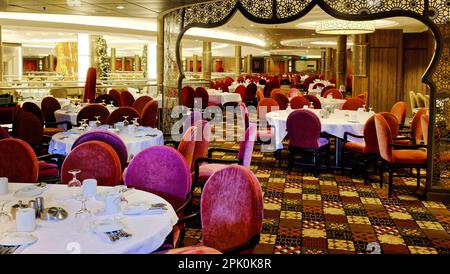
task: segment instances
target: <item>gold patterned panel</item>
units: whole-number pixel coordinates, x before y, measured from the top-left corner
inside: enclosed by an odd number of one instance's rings
[[[76,80],[76,76],[78,71],[78,50],[76,42],[61,42],[56,44],[56,50],[57,61],[56,72],[60,73],[64,75],[66,80]]]

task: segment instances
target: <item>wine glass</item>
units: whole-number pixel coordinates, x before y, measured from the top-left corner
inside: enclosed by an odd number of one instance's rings
[[[363,108],[364,112],[366,112],[366,105],[364,103]]]
[[[127,127],[129,124],[128,117],[130,116],[123,116],[124,120],[124,127]]]
[[[110,106],[111,108],[114,107],[114,101],[110,101]]]
[[[75,217],[75,226],[76,230],[82,233],[90,232],[92,223],[93,216],[90,210],[87,209],[86,203],[89,197],[84,196],[86,195],[81,194],[77,196],[76,195],[76,200],[80,201],[82,205],[80,210],[76,212]]]
[[[79,169],[72,169],[67,172],[73,176],[72,180],[67,184],[70,194],[74,197],[78,195],[81,191],[81,185],[82,187],[81,181],[77,179],[77,174],[78,174],[82,171]]]
[[[0,223],[2,224],[9,223],[7,222],[11,221],[11,217],[9,213],[8,212],[4,210],[6,205],[12,201],[8,200],[3,200],[1,201],[0,202],[0,209],[1,207],[0,216]]]
[[[80,125],[78,129],[81,131],[84,131],[85,129],[83,125],[83,124],[82,120],[80,123],[79,121]]]
[[[313,102],[310,102],[309,108],[311,109],[315,109],[314,108]]]
[[[83,123],[82,125],[84,129],[87,129],[89,125],[88,125],[87,121],[89,120],[87,119],[82,119]]]
[[[90,99],[87,99],[87,103],[89,106],[90,102]]]
[[[140,118],[136,117],[133,119],[133,124],[135,127],[139,127],[140,126],[138,122],[138,119]]]
[[[99,120],[100,116],[94,116],[95,120],[96,119],[95,123],[96,127],[100,127],[101,125],[101,121]]]
[[[106,105],[105,100],[106,99],[102,99],[102,104],[105,105]]]

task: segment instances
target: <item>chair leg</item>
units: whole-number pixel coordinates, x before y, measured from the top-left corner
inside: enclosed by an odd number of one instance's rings
[[[330,169],[331,153],[331,148],[328,144],[328,148],[326,154],[327,152],[327,171],[331,170]]]
[[[314,176],[317,178],[319,178],[320,163],[320,159],[319,152],[315,152],[314,156],[315,160],[315,169]]]
[[[392,196],[393,188],[393,170],[391,169],[389,169],[389,181],[388,192],[388,196],[390,197]]]
[[[293,156],[292,154],[294,153],[289,152],[288,155],[288,174],[292,174],[291,173],[293,162]]]
[[[416,174],[417,178],[417,190],[421,189],[420,188],[420,168],[417,168],[417,176]]]
[[[382,162],[379,169],[380,173],[380,187],[382,190],[383,186],[384,180],[384,175],[383,164]]]

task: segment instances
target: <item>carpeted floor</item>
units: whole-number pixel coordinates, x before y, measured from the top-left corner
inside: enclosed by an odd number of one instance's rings
[[[255,145],[251,168],[260,181],[264,195],[264,215],[262,232],[260,241],[254,253],[267,254],[306,254],[367,253],[368,245],[377,244],[381,247],[381,252],[387,254],[450,254],[450,206],[439,202],[419,201],[414,195],[416,184],[415,178],[394,177],[394,194],[390,199],[387,194],[387,184],[380,190],[378,175],[374,175],[369,185],[364,185],[362,177],[354,173],[344,176],[338,171],[324,172],[317,178],[307,171],[302,176],[299,167],[288,174],[286,160],[280,168],[272,153],[261,153],[259,145]],[[201,229],[200,220],[188,223],[184,240],[185,246],[197,244],[201,237]],[[239,149],[238,142],[215,142],[213,146]],[[213,157],[221,158],[234,157],[218,153]],[[284,158],[288,152],[284,151]]]

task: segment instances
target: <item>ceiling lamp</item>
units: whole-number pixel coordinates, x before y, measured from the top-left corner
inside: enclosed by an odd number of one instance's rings
[[[371,21],[356,21],[334,20],[327,20],[323,21],[317,21],[316,26],[315,32],[321,34],[341,35],[360,34],[371,33],[375,31],[375,23]]]

